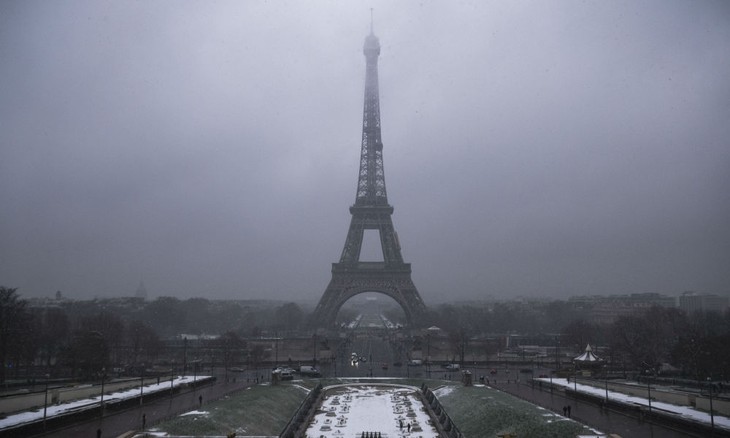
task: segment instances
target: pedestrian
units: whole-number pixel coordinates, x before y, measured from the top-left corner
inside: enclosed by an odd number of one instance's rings
[[[101,438],[102,434],[102,430],[99,428],[98,427],[96,434],[97,438]]]
[[[567,417],[567,406],[563,406],[563,415]]]
[[[399,419],[399,429],[402,430],[403,428],[403,423],[402,419]]]
[[[571,415],[571,407],[569,404],[567,407],[567,415],[570,419]]]
[[[144,431],[146,427],[146,414],[143,413],[142,418],[142,430]]]
[[[408,422],[407,427],[408,432],[410,433],[411,428],[411,424],[412,423]]]
[[[202,406],[202,400],[203,398],[201,394],[198,399],[199,399],[199,404],[201,408]]]

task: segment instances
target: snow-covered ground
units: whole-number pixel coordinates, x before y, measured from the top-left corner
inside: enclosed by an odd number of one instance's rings
[[[683,406],[652,400],[651,405],[652,409],[662,412],[669,415],[673,415],[709,425],[711,424],[711,417],[709,413],[694,408],[690,406]],[[603,398],[607,397],[605,388],[601,388],[569,381],[562,378],[552,378],[552,385],[561,386],[576,390],[581,393],[589,394]],[[632,406],[645,406],[648,410],[648,399],[640,397],[628,395],[618,392],[608,390],[608,398],[610,401],[617,402]],[[714,423],[715,427],[730,430],[730,418],[716,414],[714,416]],[[548,378],[539,378],[538,380],[549,383],[551,380]]]
[[[46,418],[49,419],[53,417],[77,412],[89,409],[98,409],[101,401],[101,396],[97,396],[57,405],[48,405],[46,411]],[[42,421],[44,416],[43,407],[41,407],[37,410],[24,412],[8,415],[6,418],[0,419],[0,430],[38,421]],[[138,397],[141,389],[137,387],[121,391],[105,394],[103,398],[105,405],[127,399]],[[153,393],[163,391],[170,391],[171,387],[171,382],[165,382],[145,385],[143,389],[143,394],[147,395]],[[173,379],[172,386],[175,387],[192,383],[196,380],[203,381],[212,378],[209,376],[180,376]]]
[[[417,395],[418,389],[413,387],[362,385],[364,386],[342,386],[326,388],[326,394],[319,412],[315,415],[306,432],[306,437],[331,438],[361,436],[362,432],[380,432],[382,438],[406,437],[437,438],[438,433],[431,423],[431,419]]]

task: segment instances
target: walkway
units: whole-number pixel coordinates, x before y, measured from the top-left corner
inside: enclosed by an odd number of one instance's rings
[[[678,431],[658,424],[640,420],[617,411],[603,410],[598,406],[585,401],[567,397],[564,392],[555,390],[551,391],[549,387],[541,388],[537,383],[533,386],[528,383],[500,383],[491,387],[516,396],[530,402],[562,414],[564,406],[571,406],[571,418],[602,431],[606,433],[614,433],[619,435],[623,438],[684,438],[691,437],[702,438],[702,435],[695,435],[682,431]]]
[[[150,427],[154,424],[183,412],[199,408],[199,397],[202,397],[203,403],[221,398],[227,394],[241,390],[252,384],[244,382],[215,383],[211,385],[188,390],[171,398],[164,398],[148,402],[139,407],[118,412],[108,413],[102,418],[75,424],[63,429],[36,436],[41,437],[66,438],[97,438],[97,430],[102,429],[102,438],[113,438],[130,431],[142,429],[142,415],[146,415],[146,427]]]

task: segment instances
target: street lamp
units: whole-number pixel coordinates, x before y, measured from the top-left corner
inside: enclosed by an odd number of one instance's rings
[[[647,369],[647,381],[648,401],[648,410],[650,415],[651,413],[651,408],[652,410],[651,401],[651,386],[650,388],[651,380],[651,375]]]
[[[45,394],[44,403],[43,424],[43,428],[45,431],[46,427],[46,421],[48,394],[49,374],[45,374]]]
[[[608,366],[607,363],[604,367],[604,373],[605,393],[605,401],[607,408],[608,406],[608,387],[607,383],[608,379]]]
[[[555,371],[556,370],[549,370],[550,386],[550,390],[552,396],[553,393],[553,375]]]
[[[275,331],[275,362],[274,366],[277,367],[278,367],[278,331]]]
[[[316,366],[317,364],[317,336],[316,331],[313,335],[313,366],[317,367]]]
[[[171,363],[171,388],[170,395],[172,399],[173,393],[173,388],[174,376],[174,372],[175,360],[173,359]]]
[[[430,363],[431,363],[430,356],[430,333],[426,334],[427,345],[427,349],[426,364],[428,377],[430,380],[431,376]]]
[[[140,407],[143,403],[143,396],[144,376],[144,365],[143,365],[141,370],[140,385]]]
[[[711,425],[711,429],[714,435],[714,421],[713,402],[712,393],[713,389],[713,385],[709,376],[707,379],[708,383],[709,393],[710,409]]]
[[[100,412],[102,417],[103,417],[104,411],[104,386],[106,374],[105,373],[105,367],[103,367],[101,371],[102,375],[101,376],[101,387],[100,408]]]
[[[197,361],[193,361],[194,378],[193,387],[193,393],[195,396],[196,388],[197,368],[198,363]]]

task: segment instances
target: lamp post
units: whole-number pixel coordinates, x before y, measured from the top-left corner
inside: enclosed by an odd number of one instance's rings
[[[428,378],[431,379],[430,362],[431,362],[430,357],[430,333],[426,333],[427,348],[426,363]]]
[[[713,402],[712,393],[713,389],[713,385],[709,376],[707,379],[708,383],[709,395],[710,406],[711,428],[713,435],[714,433],[714,421]]]
[[[183,337],[183,367],[182,374],[183,376],[187,375],[187,337]]]
[[[278,331],[275,331],[275,362],[274,366],[275,368],[278,367]]]
[[[170,388],[171,388],[170,393],[171,399],[173,395],[173,388],[174,376],[174,372],[175,360],[173,359],[171,363],[171,384]]]
[[[316,366],[317,364],[317,336],[316,331],[313,335],[313,366],[317,367]]]
[[[649,370],[647,370],[647,381],[648,401],[648,410],[650,415],[651,413],[651,408],[652,410],[651,401],[651,386],[650,388],[651,380],[651,375],[649,374]]]
[[[100,413],[101,417],[103,417],[104,411],[104,386],[106,374],[105,373],[105,368],[103,367],[101,371],[102,375],[101,376],[101,387],[100,408]]]
[[[193,387],[193,393],[195,396],[196,388],[197,368],[198,363],[197,361],[193,361],[194,378]]]
[[[608,387],[607,383],[608,377],[608,365],[605,365],[604,368],[604,374],[605,394],[605,401],[607,407],[608,405]]]
[[[49,378],[49,374],[45,374],[45,396],[44,401],[43,422],[43,428],[45,431],[46,427],[46,424],[47,406]]]
[[[143,365],[141,370],[140,383],[140,407],[143,403],[143,397],[144,377],[144,365]]]
[[[550,388],[551,396],[553,393],[553,384],[552,380],[554,372],[554,370],[549,370],[550,384]]]

